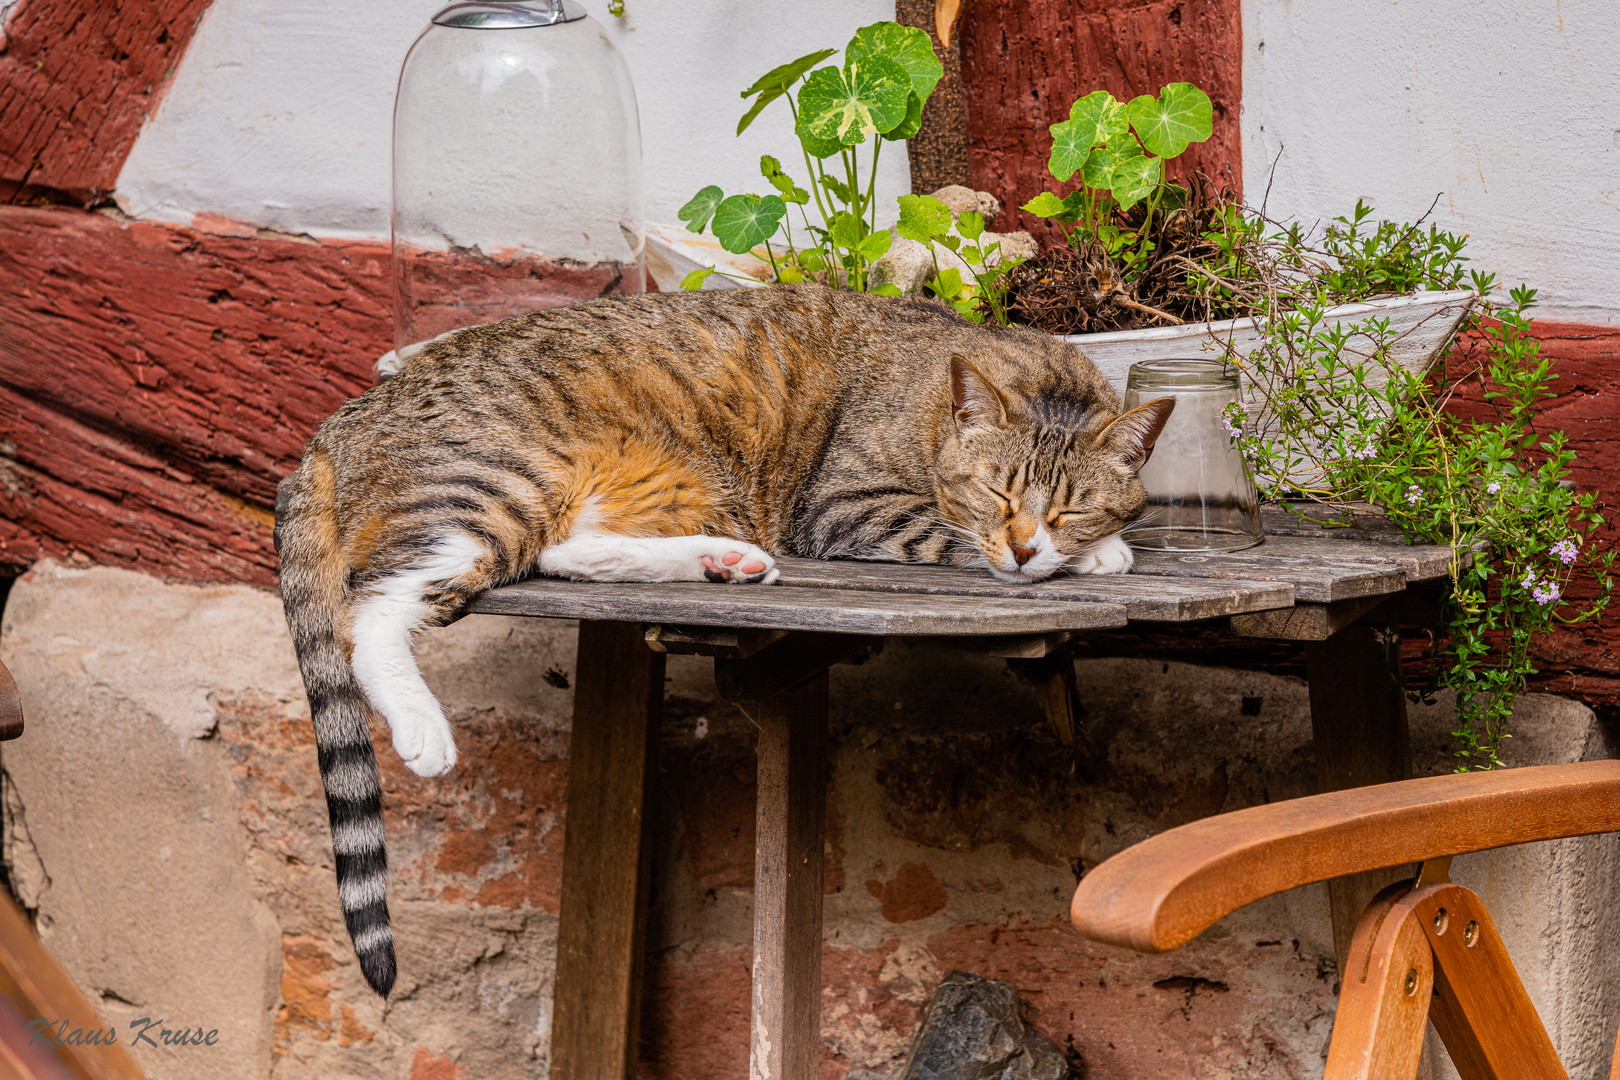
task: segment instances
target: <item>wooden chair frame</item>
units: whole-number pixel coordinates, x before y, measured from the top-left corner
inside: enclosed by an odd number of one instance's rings
[[[1420,862],[1418,878],[1387,888],[1365,909],[1352,938],[1324,1080],[1411,1080],[1416,1074],[1426,1021],[1432,1021],[1463,1080],[1567,1080],[1567,1075],[1479,896],[1447,878],[1454,855],[1522,843],[1620,831],[1620,762],[1608,760],[1426,778],[1340,791],[1218,815],[1160,834],[1105,861],[1081,881],[1070,908],[1073,925],[1086,938],[1154,954],[1178,948],[1234,910],[1280,891],[1371,870]],[[1620,1051],[1617,1047],[1610,1080],[1620,1080]]]

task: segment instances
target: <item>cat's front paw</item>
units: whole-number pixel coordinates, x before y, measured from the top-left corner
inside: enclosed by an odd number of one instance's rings
[[[1129,572],[1134,564],[1134,552],[1121,536],[1116,535],[1100,542],[1078,556],[1070,564],[1070,571],[1077,574],[1119,574]]]
[[[711,542],[712,548],[701,554],[699,560],[705,580],[717,583],[750,584],[773,584],[780,575],[771,556],[756,546],[738,541],[704,537]]]
[[[408,769],[420,776],[430,778],[443,775],[456,765],[457,754],[452,731],[447,720],[442,716],[426,716],[393,725],[393,746]]]

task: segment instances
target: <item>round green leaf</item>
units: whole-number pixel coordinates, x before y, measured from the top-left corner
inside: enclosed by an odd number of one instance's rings
[[[1066,181],[1078,170],[1084,167],[1091,152],[1091,141],[1085,129],[1076,126],[1073,121],[1065,121],[1051,126],[1049,132],[1053,139],[1053,147],[1049,157],[1049,172],[1060,181]]]
[[[677,211],[677,215],[680,220],[687,222],[687,230],[697,233],[702,232],[704,227],[724,198],[722,189],[715,185],[709,185],[700,190],[696,195]]]
[[[893,61],[881,56],[868,56],[849,63],[843,68],[822,68],[810,73],[799,95],[799,118],[796,130],[801,138],[807,133],[821,139],[836,139],[845,146],[863,143],[868,134],[880,134],[891,130],[905,119],[911,83],[907,72]]]
[[[1173,158],[1182,154],[1190,143],[1204,141],[1212,135],[1212,107],[1209,97],[1195,85],[1188,83],[1173,83],[1164,87],[1159,96],[1145,95],[1133,99],[1126,107],[1126,113],[1132,126],[1148,151],[1165,158]]]
[[[1087,185],[1096,189],[1110,189],[1115,185],[1114,175],[1124,162],[1143,157],[1143,151],[1140,145],[1127,129],[1115,133],[1106,144],[1095,149],[1085,165],[1084,180]]]
[[[904,195],[899,197],[900,216],[895,229],[902,237],[926,244],[949,231],[952,225],[951,211],[939,200],[932,196]]]
[[[1059,217],[1065,212],[1064,200],[1049,192],[1043,192],[1022,206],[1021,209],[1038,217],[1045,218]]]
[[[714,215],[712,231],[725,249],[736,254],[746,253],[775,234],[786,213],[786,206],[782,199],[775,195],[761,196],[745,194],[726,198],[719,206]]]
[[[845,49],[845,66],[869,56],[881,56],[894,61],[906,71],[911,80],[911,90],[919,97],[919,105],[929,97],[943,74],[943,68],[925,31],[888,21],[875,24],[859,29]]]
[[[1093,147],[1104,144],[1128,128],[1123,108],[1108,92],[1099,90],[1080,98],[1072,104],[1069,119],[1051,126],[1049,132],[1055,141],[1049,160],[1049,169],[1056,179],[1065,181],[1085,166]]]
[[[823,138],[807,131],[802,122],[796,127],[796,132],[806,152],[816,159],[824,159],[839,153],[844,148],[844,144],[836,137]]]
[[[1122,210],[1128,210],[1151,191],[1159,181],[1162,158],[1149,157],[1139,154],[1118,159],[1111,174],[1111,193]]]

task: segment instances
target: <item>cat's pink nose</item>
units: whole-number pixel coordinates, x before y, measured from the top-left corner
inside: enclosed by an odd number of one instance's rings
[[[1031,547],[1025,547],[1015,543],[1010,543],[1011,550],[1018,565],[1022,566],[1028,562],[1036,553],[1037,548]]]

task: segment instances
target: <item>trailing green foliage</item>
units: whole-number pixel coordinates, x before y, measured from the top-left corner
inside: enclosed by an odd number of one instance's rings
[[[1520,286],[1498,301],[1494,278],[1467,269],[1466,239],[1429,225],[1378,221],[1364,202],[1314,236],[1297,223],[1279,225],[1198,183],[1183,186],[1164,179],[1162,164],[1212,133],[1210,102],[1195,86],[1174,84],[1123,105],[1101,90],[1076,100],[1066,121],[1053,126],[1049,170],[1058,181],[1080,180],[1067,196],[1043,191],[1023,208],[1060,224],[1069,244],[1005,275],[1012,297],[997,316],[1036,316],[1047,329],[1111,328],[1104,320],[1202,321],[1253,315],[1261,338],[1257,350],[1231,359],[1241,367],[1252,401],[1229,409],[1227,425],[1264,497],[1321,524],[1344,524],[1369,511],[1394,521],[1411,541],[1448,544],[1462,554],[1452,565],[1441,630],[1432,645],[1436,675],[1430,686],[1408,688],[1416,699],[1441,689],[1454,691],[1460,768],[1499,766],[1514,700],[1535,670],[1531,644],[1554,627],[1595,621],[1610,599],[1612,554],[1596,542],[1604,520],[1595,494],[1576,494],[1568,479],[1575,457],[1563,432],[1544,430],[1538,415],[1557,378],[1530,329],[1534,291]],[[1430,371],[1411,371],[1391,359],[1399,337],[1387,318],[1337,319],[1327,313],[1338,304],[1421,291],[1458,289],[1476,293],[1456,347]],[[1566,595],[1577,577],[1586,582],[1579,600]]]
[[[1599,550],[1595,534],[1605,521],[1595,495],[1575,492],[1568,479],[1575,457],[1563,432],[1542,430],[1537,417],[1557,378],[1530,328],[1535,291],[1521,286],[1496,302],[1494,276],[1466,270],[1465,238],[1409,224],[1371,223],[1372,209],[1362,203],[1327,229],[1319,247],[1307,248],[1296,228],[1270,236],[1286,274],[1248,269],[1252,289],[1272,281],[1257,317],[1261,346],[1238,362],[1255,393],[1257,408],[1229,408],[1227,425],[1263,495],[1320,524],[1339,524],[1370,507],[1399,526],[1410,541],[1448,544],[1463,555],[1453,562],[1440,633],[1432,645],[1438,673],[1432,686],[1408,688],[1416,701],[1441,688],[1454,691],[1460,768],[1498,767],[1514,701],[1536,669],[1530,645],[1557,626],[1595,621],[1609,603],[1613,551]],[[1391,359],[1400,336],[1387,318],[1335,319],[1326,314],[1336,304],[1377,295],[1462,286],[1476,293],[1476,305],[1461,327],[1460,345],[1429,371],[1411,371]],[[1590,581],[1589,594],[1578,599],[1565,595],[1576,576]],[[1459,409],[1459,395],[1476,399],[1476,410]],[[1241,227],[1255,234],[1263,227],[1250,220]]]

